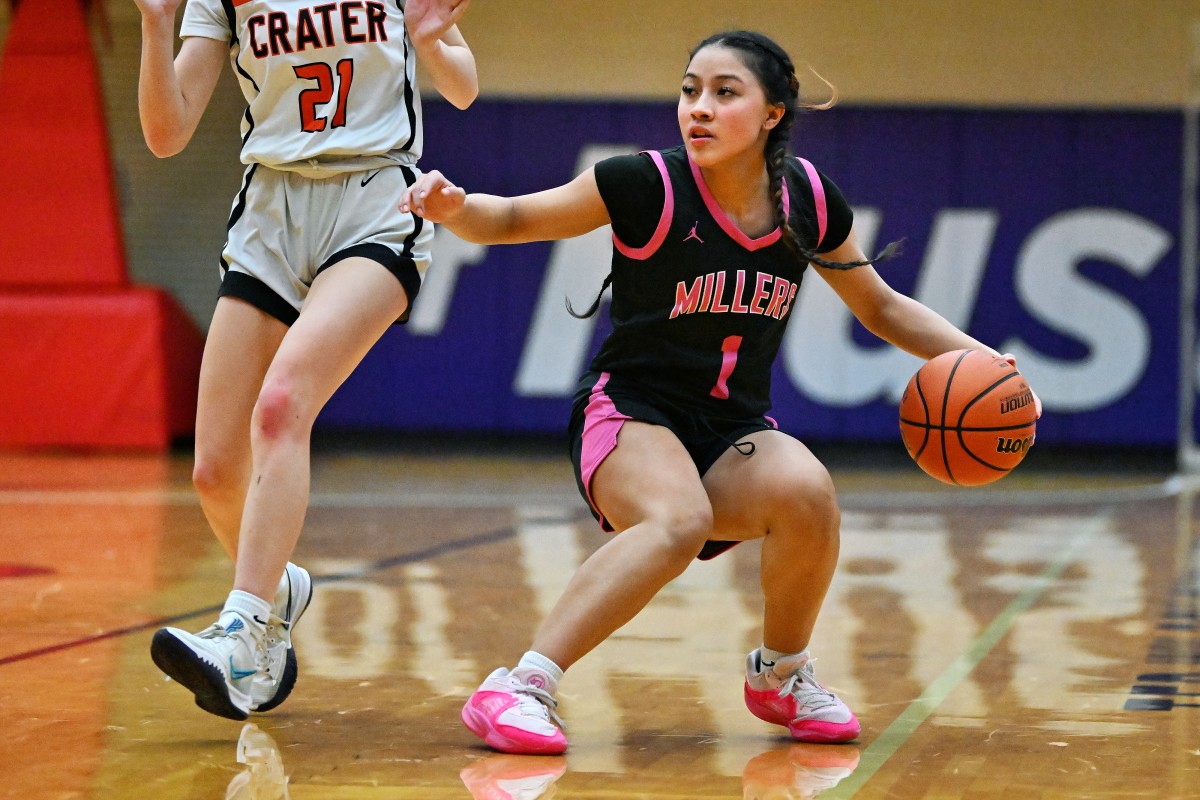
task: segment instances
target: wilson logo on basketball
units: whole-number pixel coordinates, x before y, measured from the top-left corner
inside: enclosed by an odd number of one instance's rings
[[[1027,450],[1033,445],[1035,436],[1020,438],[1011,438],[997,437],[996,453],[1020,453]]]
[[[1019,394],[1007,397],[1002,399],[1000,405],[1000,413],[1005,414],[1034,403],[1032,393],[1028,388],[1025,391]]]

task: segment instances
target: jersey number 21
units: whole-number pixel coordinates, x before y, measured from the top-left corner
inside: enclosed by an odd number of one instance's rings
[[[347,114],[347,102],[353,77],[353,59],[342,59],[336,64],[337,78],[335,82],[334,71],[328,63],[316,62],[293,67],[297,78],[317,81],[317,86],[299,92],[299,110],[302,130],[306,132],[317,132],[325,130],[327,123],[330,128],[345,127]],[[332,114],[327,116],[319,116],[317,112],[318,106],[328,105],[333,98],[335,83],[337,87],[337,101]]]

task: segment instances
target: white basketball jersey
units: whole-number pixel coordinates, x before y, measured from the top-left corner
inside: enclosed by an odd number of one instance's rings
[[[188,0],[181,28],[181,37],[197,36],[231,42],[231,62],[248,104],[241,126],[242,140],[241,161],[287,170],[329,172],[369,168],[373,157],[385,156],[411,164],[419,157],[422,145],[421,105],[416,83],[416,67],[404,24],[403,0]]]

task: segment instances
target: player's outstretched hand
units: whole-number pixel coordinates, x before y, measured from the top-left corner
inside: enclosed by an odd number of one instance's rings
[[[436,223],[444,222],[456,215],[465,205],[466,191],[450,182],[440,171],[434,170],[420,176],[416,182],[404,192],[399,204],[399,211],[410,212]]]
[[[1039,420],[1042,415],[1042,402],[1034,390],[1030,386],[1030,391],[1033,397],[1036,413]],[[1001,358],[1008,362],[1012,367],[1017,367],[1015,355],[1009,353],[1001,354]]]
[[[404,7],[405,26],[414,45],[419,48],[440,38],[452,27],[457,24],[469,6],[470,0],[408,0]]]

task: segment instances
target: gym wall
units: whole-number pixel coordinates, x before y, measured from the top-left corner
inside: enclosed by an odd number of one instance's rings
[[[475,0],[462,26],[478,61],[483,96],[466,114],[426,96],[429,143],[423,164],[473,178],[482,191],[528,191],[566,180],[589,159],[612,151],[674,144],[674,97],[690,46],[717,29],[741,27],[767,31],[806,66],[800,77],[810,99],[824,100],[830,82],[841,97],[836,109],[803,117],[795,135],[795,147],[835,177],[879,242],[905,237],[908,251],[888,272],[898,288],[947,305],[966,329],[997,346],[1015,341],[1050,412],[1038,435],[1042,441],[1089,442],[1108,418],[1139,421],[1121,428],[1128,444],[1170,444],[1176,420],[1130,413],[1137,408],[1173,406],[1177,374],[1176,317],[1182,110],[1192,90],[1198,0],[1127,0],[842,2],[621,0]],[[586,300],[603,274],[607,246],[601,237],[589,243],[478,251],[441,239],[445,268],[421,296],[419,323],[389,334],[322,417],[322,424],[342,427],[557,432],[565,415],[566,387],[585,353],[604,333],[603,325],[569,330],[561,296]],[[103,84],[130,276],[136,282],[168,288],[202,329],[211,318],[218,278],[217,258],[231,201],[239,184],[238,123],[244,104],[231,75],[226,72],[190,147],[171,160],[154,159],[141,140],[136,107],[140,22],[133,2],[95,0],[89,12]],[[802,342],[785,349],[775,387],[781,412],[817,438],[895,439],[894,397],[915,364],[876,352],[840,319],[831,318],[839,364],[815,362]],[[1098,253],[1087,249],[1094,230],[1117,232]],[[565,262],[583,262],[572,280],[559,280]],[[445,396],[459,397],[466,406],[438,412]],[[1105,313],[1113,323],[1103,330],[1088,326]],[[494,352],[475,349],[480,336],[493,343]],[[558,346],[557,356],[538,356],[548,342]],[[1144,249],[1139,257],[1120,250],[1129,243]],[[563,354],[564,330],[576,350]]]

